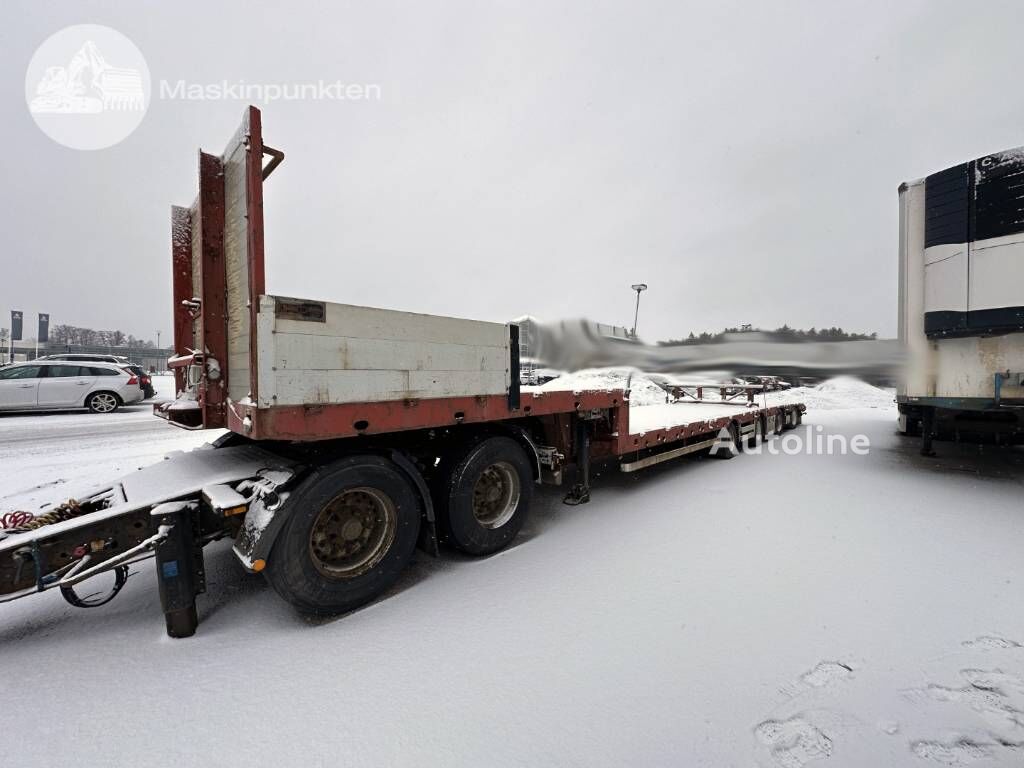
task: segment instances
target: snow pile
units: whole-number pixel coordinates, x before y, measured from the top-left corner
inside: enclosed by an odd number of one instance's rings
[[[539,387],[540,391],[604,391],[620,389],[630,389],[630,406],[646,406],[666,403],[668,399],[666,391],[648,377],[636,369],[626,368],[605,368],[603,369],[587,369],[569,374],[565,374]]]
[[[894,399],[893,390],[880,388],[853,377],[839,376],[812,387],[796,387],[783,391],[766,393],[763,400],[768,406],[790,403],[803,403],[811,410],[834,410],[864,408],[892,408]],[[662,405],[670,402],[665,390],[657,384],[652,376],[631,368],[602,368],[585,370],[563,375],[536,388],[542,391],[602,391],[630,388],[630,406],[635,407]],[[718,401],[717,384],[707,384],[703,394],[706,401]],[[670,383],[674,381],[671,377],[654,374]],[[757,395],[756,402],[761,405],[763,395]]]
[[[842,376],[830,379],[814,387],[797,387],[781,392],[768,394],[769,404],[803,402],[809,410],[835,410],[859,408],[892,408],[894,401],[894,392],[890,389],[879,388],[853,377]]]

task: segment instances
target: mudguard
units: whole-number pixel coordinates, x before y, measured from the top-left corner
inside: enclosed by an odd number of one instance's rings
[[[289,495],[288,491],[278,491],[276,487],[261,493],[259,498],[251,503],[240,531],[237,536],[233,550],[243,567],[250,572],[262,571],[273,548],[274,543],[290,513],[290,509],[286,503]],[[435,557],[439,554],[435,517],[431,496],[424,480],[412,461],[400,451],[393,450],[384,454],[407,476],[419,495],[423,506],[423,521],[419,547]]]

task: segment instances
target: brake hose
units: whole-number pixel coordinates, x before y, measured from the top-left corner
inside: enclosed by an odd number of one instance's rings
[[[99,607],[111,601],[120,591],[128,580],[128,566],[122,565],[115,568],[115,583],[109,592],[98,597],[93,593],[83,598],[78,595],[72,585],[60,585],[60,593],[66,601],[74,607],[83,608]]]

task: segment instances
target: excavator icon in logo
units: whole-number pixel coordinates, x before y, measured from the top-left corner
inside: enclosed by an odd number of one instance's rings
[[[92,40],[88,40],[72,58],[68,66],[49,66],[36,87],[36,95],[28,105],[32,113],[84,114],[98,113],[109,110],[118,111],[141,111],[145,109],[145,99],[142,74],[138,69],[110,66]]]
[[[151,97],[150,73],[145,58],[133,42],[115,29],[95,24],[85,24],[63,28],[42,42],[30,60],[25,76],[25,99],[29,114],[40,129],[54,141],[72,149],[93,150],[109,148],[127,137],[143,122]]]

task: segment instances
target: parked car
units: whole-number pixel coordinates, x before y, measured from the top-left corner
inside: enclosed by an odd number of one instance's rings
[[[144,399],[150,399],[155,395],[155,391],[150,374],[145,371],[141,366],[133,363],[125,366],[133,372],[139,378],[140,387],[143,392]]]
[[[130,362],[127,358],[109,354],[69,353],[61,353],[40,357],[39,360],[52,361],[99,362],[110,363],[129,368],[139,377],[139,383],[145,399],[153,398],[155,392],[150,375],[139,365]]]
[[[0,369],[0,410],[45,410],[86,408],[95,413],[112,413],[122,405],[143,401],[143,395],[137,375],[125,367],[109,363],[79,363],[43,360],[16,363]]]
[[[129,364],[131,362],[126,357],[109,354],[75,353],[59,353],[57,354],[42,356],[38,359],[42,361],[65,361],[88,362],[98,362],[111,363],[121,365]]]

